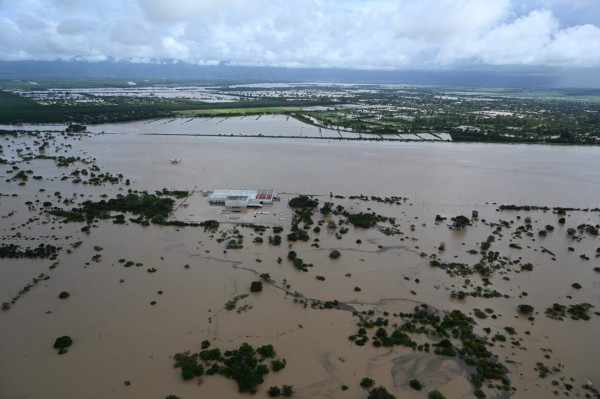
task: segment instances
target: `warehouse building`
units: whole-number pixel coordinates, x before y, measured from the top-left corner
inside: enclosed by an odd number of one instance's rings
[[[209,203],[214,204],[222,204],[228,207],[234,208],[253,207],[260,208],[264,204],[272,203],[277,197],[277,193],[275,193],[273,189],[218,189],[213,191],[209,198]]]

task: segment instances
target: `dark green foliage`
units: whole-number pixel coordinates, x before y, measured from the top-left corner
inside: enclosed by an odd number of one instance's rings
[[[150,194],[144,192],[140,194],[130,193],[126,195],[118,195],[116,198],[94,202],[89,200],[82,203],[82,207],[67,211],[60,209],[54,209],[48,212],[56,216],[63,217],[70,221],[80,222],[85,220],[89,224],[93,222],[95,218],[102,219],[106,219],[110,218],[110,212],[128,212],[133,214],[140,215],[140,219],[133,220],[140,223],[143,219],[149,220],[157,224],[169,224],[166,220],[173,209],[174,201],[173,199]],[[180,222],[185,225],[186,223]]]
[[[313,208],[317,207],[319,202],[318,199],[313,199],[309,197],[304,195],[300,195],[300,196],[292,198],[289,202],[288,205],[293,208]]]
[[[181,368],[181,375],[184,380],[189,380],[204,374],[204,367],[198,363],[198,354],[190,354],[188,351],[183,353],[177,353],[174,357],[175,361],[174,366],[176,368]]]
[[[477,398],[482,399],[486,398],[486,396],[484,392],[480,389],[478,389],[474,391],[474,394]]]
[[[332,250],[329,255],[330,258],[332,259],[336,259],[340,257],[341,255],[341,253],[337,250]]]
[[[263,288],[262,286],[262,282],[260,281],[255,281],[253,282],[252,282],[250,287],[250,291],[255,293],[257,292],[261,292]]]
[[[225,352],[224,368],[222,372],[223,375],[236,381],[237,383],[239,392],[256,392],[256,387],[264,382],[263,377],[268,371],[264,365],[260,365],[254,348],[245,342],[236,350]]]
[[[522,305],[518,305],[518,311],[523,314],[528,315],[534,312],[534,307],[530,305],[526,304],[520,304]]]
[[[457,230],[460,230],[467,226],[471,225],[471,222],[469,218],[463,215],[460,215],[455,217],[451,218],[452,223],[453,221],[452,228],[453,228]]]
[[[396,397],[390,393],[389,393],[385,387],[381,386],[377,387],[370,390],[367,399],[396,399]]]
[[[342,214],[347,218],[349,223],[356,227],[363,228],[370,228],[375,226],[379,222],[384,222],[388,220],[388,218],[374,213],[362,213],[352,214],[345,212]]]
[[[65,299],[70,297],[70,294],[68,292],[64,291],[59,293],[59,298],[61,299]]]
[[[219,348],[215,348],[213,349],[208,349],[202,350],[199,354],[200,359],[204,360],[205,361],[217,361],[221,359],[221,352]]]
[[[33,248],[28,247],[22,250],[19,245],[13,244],[4,244],[0,245],[0,258],[55,258],[60,248],[49,244],[40,243],[37,247]]]
[[[269,358],[275,356],[275,349],[270,345],[265,345],[259,348],[255,349],[247,343],[242,344],[238,349],[225,351],[223,354],[219,348],[209,349],[210,343],[205,340],[202,344],[203,350],[198,354],[194,354],[190,355],[189,352],[176,355],[176,367],[187,366],[185,376],[182,371],[183,379],[192,378],[200,373],[200,369],[196,368],[197,360],[202,360],[205,364],[207,368],[204,374],[209,375],[219,374],[236,381],[239,392],[245,392],[256,393],[256,387],[263,383],[264,375],[268,374],[269,370],[267,366],[262,363],[265,358]],[[285,368],[286,360],[273,360],[271,363],[274,370],[277,371]],[[279,392],[285,394],[285,388]],[[262,355],[260,359],[257,355],[258,352]],[[277,392],[274,388],[273,393]]]
[[[526,271],[532,271],[533,269],[533,264],[529,263],[524,263],[526,264],[521,265],[521,270]]]
[[[282,239],[280,235],[276,234],[272,237],[270,235],[268,240],[271,245],[278,246],[281,244]]]
[[[445,397],[440,391],[436,390],[433,390],[428,393],[428,398],[431,399],[446,399]]]
[[[214,220],[207,220],[199,224],[204,227],[204,231],[210,231],[214,232],[217,231],[220,225],[218,221]]]
[[[201,349],[204,349],[202,350],[209,348],[211,344],[210,343],[208,340],[203,340],[205,341],[202,341],[201,345]]]
[[[53,343],[53,348],[58,349],[65,349],[71,346],[73,342],[70,336],[61,336],[55,340],[54,345]]]
[[[415,390],[419,391],[422,389],[422,385],[420,381],[416,379],[412,379],[409,381],[409,385]]]
[[[293,387],[289,385],[283,385],[282,390],[282,396],[287,397],[291,397],[293,394]]]
[[[256,352],[260,354],[262,356],[266,358],[273,358],[277,355],[273,346],[273,345],[268,344],[270,345],[264,345],[256,349]]]
[[[364,377],[360,382],[360,386],[367,389],[372,387],[374,384],[374,380],[370,378],[366,377]]]
[[[275,386],[271,386],[268,390],[267,392],[270,397],[277,397],[281,395],[281,390],[279,387]]]
[[[274,360],[271,362],[272,370],[275,372],[277,372],[285,368],[285,367],[287,363],[285,359],[281,360]]]
[[[287,235],[287,239],[290,241],[307,241],[311,238],[310,237],[306,231],[302,229],[298,229],[294,231]]]

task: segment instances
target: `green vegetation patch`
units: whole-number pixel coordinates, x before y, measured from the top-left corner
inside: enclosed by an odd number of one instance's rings
[[[264,382],[264,376],[269,373],[269,368],[264,362],[277,356],[276,352],[272,345],[265,345],[256,349],[247,343],[243,343],[239,348],[222,352],[219,348],[209,349],[203,342],[204,349],[198,353],[192,353],[188,352],[178,353],[174,356],[175,361],[174,368],[180,368],[183,380],[189,380],[204,374],[209,375],[219,374],[229,379],[236,381],[239,392],[249,392],[253,394],[257,392],[257,387]],[[279,371],[285,367],[285,360],[276,359],[271,361],[274,371]]]

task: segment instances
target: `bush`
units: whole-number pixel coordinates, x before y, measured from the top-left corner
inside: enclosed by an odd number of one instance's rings
[[[385,388],[381,386],[380,387],[374,388],[370,391],[367,399],[396,399],[396,397],[388,392],[386,388]]]
[[[54,343],[53,348],[58,349],[60,354],[66,353],[66,348],[70,347],[71,346],[73,342],[70,336],[62,336],[58,338],[57,338]]]
[[[285,359],[283,360],[275,360],[271,362],[272,368],[274,372],[277,372],[285,368],[286,364],[287,364]]]
[[[250,290],[252,292],[261,292],[263,288],[262,286],[262,282],[260,281],[255,281],[251,283]]]
[[[270,397],[277,397],[281,395],[281,390],[279,387],[275,386],[271,386],[268,390],[267,392]]]
[[[291,207],[296,208],[314,208],[318,206],[319,201],[316,199],[312,199],[307,196],[303,195],[301,195],[293,198],[289,201],[288,205]]]
[[[374,384],[374,380],[370,378],[366,377],[360,381],[360,386],[364,388],[369,388],[373,386]]]
[[[518,309],[519,313],[521,313],[527,315],[531,314],[534,310],[534,307],[530,305],[526,304],[520,304],[522,305],[518,305]]]
[[[282,390],[282,395],[286,397],[291,397],[293,394],[293,386],[287,385],[283,385]]]
[[[416,379],[413,379],[409,381],[409,384],[411,387],[412,388],[418,391],[419,391],[422,389],[422,385],[420,381]]]
[[[340,257],[341,255],[341,253],[337,250],[332,250],[329,255],[330,258],[332,259],[336,259]]]
[[[70,297],[70,293],[65,291],[59,293],[59,299],[65,299]]]
[[[439,391],[437,390],[433,390],[428,393],[428,398],[431,399],[446,399],[444,395]]]
[[[262,356],[266,358],[273,358],[276,356],[276,352],[273,346],[273,345],[268,344],[270,345],[264,345],[256,349],[256,352],[260,354]]]

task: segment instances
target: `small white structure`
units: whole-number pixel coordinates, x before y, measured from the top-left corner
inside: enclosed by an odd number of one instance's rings
[[[209,203],[216,204],[223,204],[227,207],[235,208],[252,207],[260,208],[264,204],[272,203],[277,197],[277,193],[272,189],[216,189],[209,197]]]

